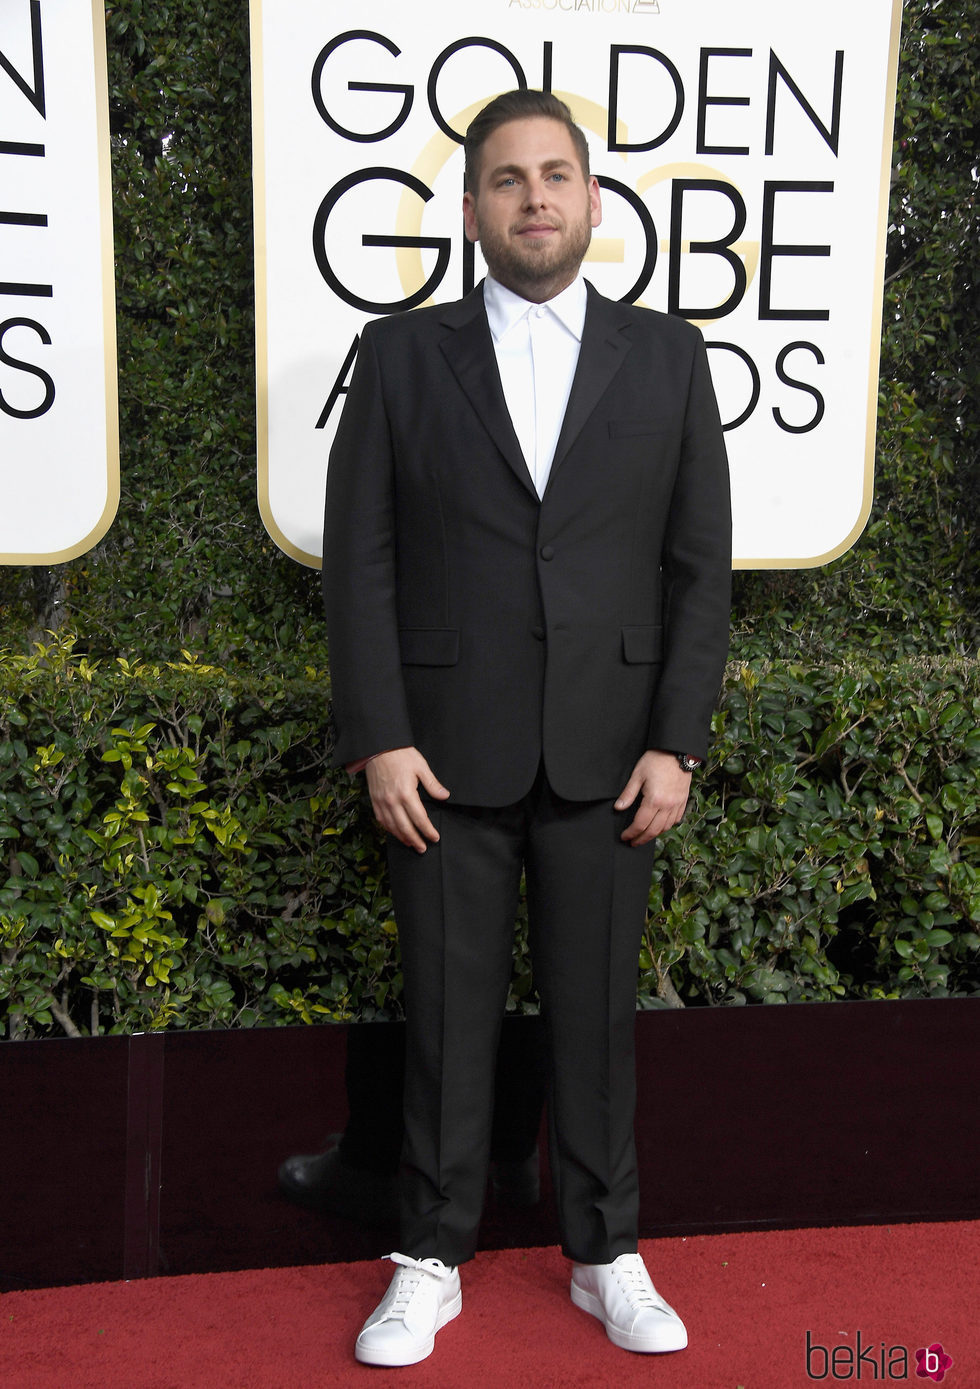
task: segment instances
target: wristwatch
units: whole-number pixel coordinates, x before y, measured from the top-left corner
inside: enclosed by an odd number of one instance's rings
[[[682,753],[675,753],[679,766],[684,772],[691,773],[702,765],[702,758]]]

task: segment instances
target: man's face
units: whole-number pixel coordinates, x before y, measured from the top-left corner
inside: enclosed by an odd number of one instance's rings
[[[511,121],[497,128],[487,139],[479,154],[479,181],[477,193],[466,192],[463,203],[465,233],[470,241],[479,241],[492,276],[501,283],[527,299],[540,303],[554,296],[574,280],[591,239],[591,231],[602,219],[597,180],[584,174],[571,134],[562,123],[543,116]]]

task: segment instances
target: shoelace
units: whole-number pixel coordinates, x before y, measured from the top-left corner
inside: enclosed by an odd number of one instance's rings
[[[425,1274],[442,1279],[450,1276],[452,1269],[447,1268],[439,1261],[434,1259],[416,1260],[395,1252],[382,1257],[402,1266],[395,1290],[395,1295],[387,1313],[389,1318],[404,1320],[412,1300],[422,1283]]]
[[[643,1267],[631,1262],[624,1264],[617,1263],[615,1270],[618,1282],[626,1297],[631,1309],[638,1310],[645,1308],[662,1310],[663,1306],[662,1300],[650,1283]]]

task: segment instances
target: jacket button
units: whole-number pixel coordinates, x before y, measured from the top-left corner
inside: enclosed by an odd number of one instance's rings
[[[554,556],[555,552],[553,547],[549,545],[544,545],[540,550],[540,557],[546,561],[550,561]]]
[[[540,641],[544,641],[546,633],[543,627],[537,625],[532,627],[531,632],[533,639]]]

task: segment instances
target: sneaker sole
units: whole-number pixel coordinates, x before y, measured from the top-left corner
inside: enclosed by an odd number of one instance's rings
[[[362,1345],[359,1336],[355,1346],[355,1359],[361,1363],[389,1367],[406,1366],[419,1363],[430,1355],[434,1348],[435,1334],[461,1313],[462,1303],[461,1290],[453,1300],[445,1305],[440,1312],[433,1334],[426,1342],[418,1343],[410,1350],[398,1351],[395,1347],[377,1348]]]
[[[609,1323],[600,1299],[571,1281],[571,1299],[574,1305],[587,1312],[603,1323],[608,1338],[620,1348],[637,1353],[665,1353],[681,1350],[687,1347],[688,1341],[686,1330],[683,1326],[672,1323],[665,1324],[662,1334],[653,1336],[636,1334],[622,1330]]]

